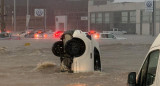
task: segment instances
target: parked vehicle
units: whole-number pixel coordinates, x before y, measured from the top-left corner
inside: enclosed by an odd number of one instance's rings
[[[34,31],[28,31],[30,32],[26,32],[24,35],[25,38],[34,38]]]
[[[127,38],[121,37],[119,37],[111,33],[100,33],[100,39],[115,39],[122,40],[120,39],[125,39]]]
[[[20,36],[13,36],[11,33],[3,32],[1,33],[0,34],[0,40],[20,40],[21,39]]]
[[[47,37],[47,35],[44,35],[44,31],[42,30],[36,30],[34,33],[34,38],[40,38]]]
[[[153,43],[152,46],[151,46],[149,51],[148,54],[147,54],[145,59],[137,75],[136,76],[136,72],[133,72],[129,73],[128,78],[128,86],[160,86],[160,57],[159,59],[160,55],[159,56],[160,52],[160,34]]]
[[[103,33],[110,33],[118,35],[127,34],[127,31],[122,31],[117,28],[113,28],[113,30],[111,31],[103,31]]]
[[[99,33],[93,30],[92,30],[88,32],[82,32],[89,35],[93,35],[91,36],[95,39],[115,39],[122,40],[120,39],[125,39],[127,38],[117,36],[111,33]]]
[[[54,31],[53,38],[60,38],[64,32],[65,31],[56,31],[55,33]]]

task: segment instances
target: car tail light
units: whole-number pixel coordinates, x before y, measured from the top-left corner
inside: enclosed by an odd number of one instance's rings
[[[34,38],[38,38],[40,36],[38,34],[34,34]]]
[[[100,35],[98,34],[94,34],[94,38],[97,39],[101,38],[100,37]]]
[[[64,31],[58,31],[54,33],[54,37],[56,38],[60,38],[62,36],[63,32]]]
[[[87,33],[90,35],[95,34],[97,32],[93,30],[91,30]]]
[[[5,32],[10,33],[12,32],[8,30]]]
[[[46,34],[44,34],[44,38],[47,38],[49,36]]]
[[[43,32],[41,31],[36,32],[39,34],[40,34]]]

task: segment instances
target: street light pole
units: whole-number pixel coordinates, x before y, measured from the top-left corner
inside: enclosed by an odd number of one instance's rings
[[[46,26],[47,14],[46,9],[44,9],[45,13],[44,11],[44,17],[45,19],[44,24],[45,28],[44,26],[44,31],[46,31]]]
[[[155,19],[156,15],[155,17],[156,13],[156,0],[153,0],[153,6],[152,19],[152,36],[155,36],[156,34],[156,23]]]
[[[27,15],[29,15],[29,0],[27,0]]]
[[[14,0],[14,32],[16,32],[16,0]]]
[[[5,32],[5,27],[4,14],[4,0],[1,0],[1,32]]]
[[[27,0],[27,9],[26,22],[26,30],[28,30],[29,26],[30,15],[29,14],[29,0]]]

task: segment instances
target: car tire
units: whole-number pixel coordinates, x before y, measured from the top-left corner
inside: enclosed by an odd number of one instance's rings
[[[73,57],[78,57],[84,54],[84,53],[86,49],[86,47],[84,41],[78,38],[74,38],[66,42],[65,47],[65,52],[69,55]]]
[[[64,54],[63,51],[64,53],[63,42],[61,41],[57,41],[59,42],[55,42],[53,45],[52,49],[52,53],[56,56],[60,57]]]

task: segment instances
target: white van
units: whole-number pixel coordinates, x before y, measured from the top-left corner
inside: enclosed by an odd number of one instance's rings
[[[128,86],[160,86],[160,57],[159,59],[160,55],[159,57],[160,51],[160,33],[159,35],[153,43],[143,63],[143,64],[140,69],[137,75],[136,76],[136,72],[131,72],[128,76]]]

